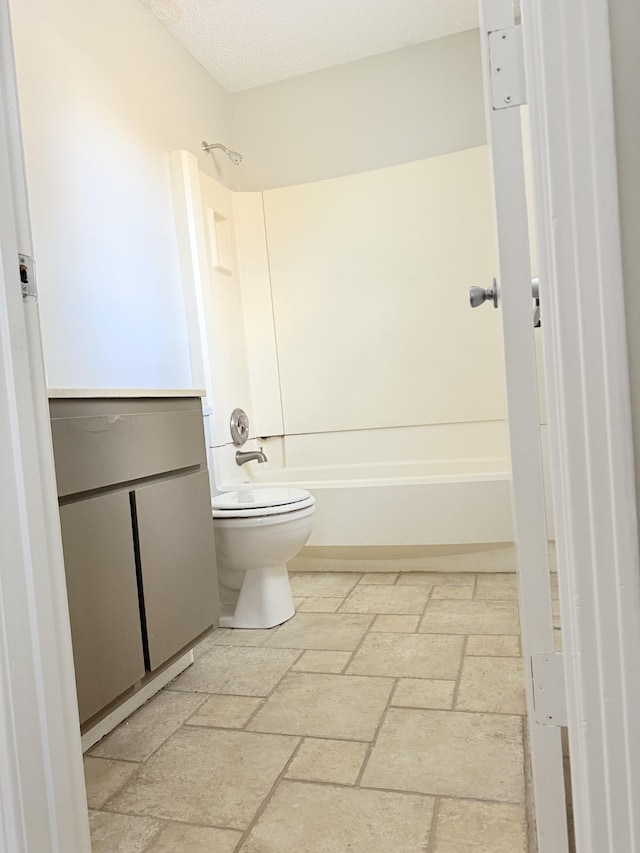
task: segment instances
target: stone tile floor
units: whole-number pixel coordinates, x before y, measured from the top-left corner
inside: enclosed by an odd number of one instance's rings
[[[527,853],[524,757],[524,697],[515,575],[415,573],[405,574],[299,573],[291,576],[298,614],[284,626],[267,631],[216,630],[197,647],[195,664],[84,757],[94,853],[412,853]]]

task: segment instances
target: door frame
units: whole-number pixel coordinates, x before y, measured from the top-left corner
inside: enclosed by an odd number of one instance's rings
[[[0,793],[0,848],[15,853],[90,853],[90,840],[67,600],[37,296],[22,300],[18,253],[32,256],[30,231],[8,4],[8,0],[0,0],[0,472],[0,540],[3,546],[0,561]]]
[[[551,458],[551,483],[555,515],[576,842],[579,853],[637,853],[640,849],[640,744],[633,718],[640,703],[640,566],[622,268],[608,8],[606,0],[551,2],[544,0],[522,2],[524,48],[533,155],[547,405]]]
[[[640,570],[621,259],[607,0],[523,1],[523,31],[531,117],[549,429],[552,459],[552,486],[556,522],[576,833],[580,853],[640,852],[640,813],[633,814],[633,802],[640,802],[640,739],[633,737],[633,715],[640,704],[640,669],[636,666],[640,635]],[[15,104],[6,98],[14,83],[7,0],[0,0],[0,69],[3,98],[0,113],[0,245],[0,453],[7,464],[0,482],[4,558],[0,566],[0,745],[6,758],[0,765],[0,838],[15,853],[89,852],[89,843],[69,630],[36,303],[23,310],[15,261],[27,214],[20,185],[19,134]]]

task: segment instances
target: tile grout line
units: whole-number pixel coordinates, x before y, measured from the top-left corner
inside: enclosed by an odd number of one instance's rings
[[[456,684],[452,701],[452,711],[456,711],[457,702],[465,659],[467,650],[469,635],[466,635],[463,642],[461,659],[457,677],[456,680]]]
[[[277,681],[272,688],[263,699],[260,705],[252,713],[249,718],[245,723],[241,730],[244,731],[248,731],[247,727],[253,720],[256,715],[264,706],[268,700],[286,677],[286,676],[290,674],[294,665],[301,659],[304,653],[304,650],[300,650],[294,649],[299,652],[298,656],[291,663],[284,673]]]
[[[382,712],[372,740],[370,743],[353,787],[360,789],[362,779],[367,768],[370,758],[375,747],[381,730],[391,706],[392,698],[396,690],[399,679],[393,678],[393,683],[391,687],[386,705]]]
[[[456,681],[453,677],[443,678],[415,675],[403,675],[397,676],[380,674],[336,672],[297,669],[299,670],[289,670],[284,674],[327,675],[348,675],[353,678],[384,679],[403,678],[424,681]],[[398,632],[371,632],[375,636],[394,636],[401,637],[422,636],[445,637],[467,639],[467,635],[461,634],[437,634]],[[265,700],[271,696],[271,692],[264,697],[242,694],[214,693],[199,693],[195,695],[203,695],[207,698],[218,696],[227,696],[237,698],[252,698]],[[520,660],[520,655],[475,655],[467,653],[467,657],[506,660]],[[124,761],[130,763],[137,764],[141,762],[130,759],[119,758],[110,760]],[[497,635],[472,635],[476,636],[499,636]],[[334,651],[332,650],[310,650],[314,651]],[[510,715],[520,716],[518,713]],[[98,758],[103,756],[89,756]],[[341,650],[351,654],[347,650]]]
[[[163,821],[163,825],[159,828],[157,832],[142,849],[141,853],[147,853],[147,851],[152,851],[152,847],[169,825],[171,821]]]
[[[354,784],[354,788],[359,788],[364,773],[381,728],[385,718],[398,682],[398,678],[393,678],[391,687],[385,707],[382,712],[378,725],[374,734],[373,740],[369,742],[369,746]],[[344,671],[346,673],[347,669],[351,666],[359,650],[362,646],[367,636],[371,635],[371,630],[377,618],[377,613],[371,620],[369,625],[358,644],[354,650]]]
[[[282,770],[278,775],[270,789],[260,804],[248,826],[243,832],[234,849],[234,853],[239,853],[244,845],[250,834],[269,804],[278,786],[284,779],[286,773],[299,751],[304,741],[304,736],[299,736],[299,741],[288,760],[286,762]]]
[[[377,617],[377,614],[366,614],[370,616],[370,620],[362,636],[351,653],[349,658],[343,669],[341,674],[349,675],[348,669],[352,664],[358,652],[362,646],[365,640],[370,634]]]
[[[428,607],[430,603],[433,599],[433,593],[436,585],[430,587],[426,602],[418,621],[418,626],[415,633],[420,633],[420,627],[425,617]]]
[[[349,784],[339,782],[289,778],[284,775],[296,756],[306,736],[298,736],[301,743],[296,746],[291,756],[287,761],[284,769],[274,783],[274,787],[281,782],[289,782],[302,785],[330,787],[367,792],[380,792],[435,800],[436,799],[458,802],[471,802],[492,805],[503,805],[520,807],[526,810],[526,800],[500,799],[467,795],[463,796],[445,795],[439,793],[369,785],[361,787],[357,783]],[[122,811],[118,812],[95,808],[89,810],[106,814],[138,818],[147,818],[163,822],[167,824],[175,823],[179,825],[239,832],[243,834],[249,830],[236,826],[228,826],[189,821],[177,818],[168,818],[152,814],[142,814],[131,811]],[[270,790],[265,799],[270,800],[275,792]],[[265,802],[264,800],[259,809],[262,813]],[[251,824],[256,824],[254,819]]]
[[[425,853],[434,853],[435,850],[436,838],[441,800],[441,796],[436,796],[435,799],[431,825],[429,836],[429,842]]]

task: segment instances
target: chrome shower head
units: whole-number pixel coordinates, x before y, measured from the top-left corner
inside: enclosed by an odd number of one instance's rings
[[[209,153],[213,149],[219,149],[225,152],[230,159],[235,165],[239,165],[243,159],[243,155],[237,152],[231,150],[222,144],[218,143],[208,144],[205,140],[202,143],[202,148],[205,153]]]

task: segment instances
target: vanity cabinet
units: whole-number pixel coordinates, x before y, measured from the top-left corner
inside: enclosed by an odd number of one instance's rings
[[[211,597],[212,553],[213,545],[210,488],[207,471],[166,480],[136,489],[134,495],[139,543],[142,587],[150,669],[154,670],[212,625]]]
[[[130,500],[127,491],[99,496],[61,506],[60,512],[78,698],[81,720],[89,719],[144,676],[145,670],[134,547],[131,526]]]
[[[125,694],[129,695],[166,664],[185,652],[195,640],[219,621],[219,607],[209,483],[201,403],[198,398],[152,399],[51,399],[50,410],[77,689],[81,724],[94,719]]]

